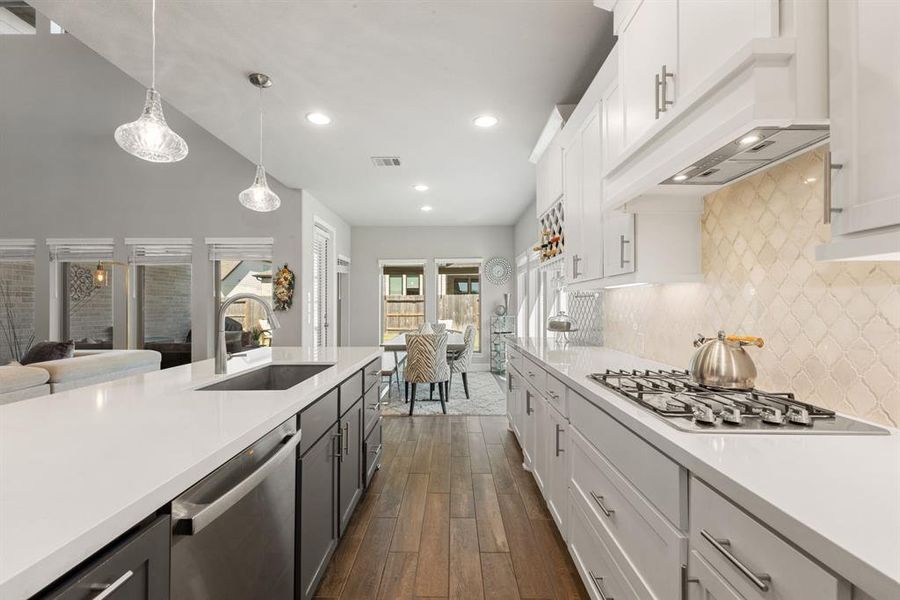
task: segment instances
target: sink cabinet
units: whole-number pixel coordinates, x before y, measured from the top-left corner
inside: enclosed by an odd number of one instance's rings
[[[154,518],[149,524],[139,527],[132,533],[126,535],[90,561],[74,575],[53,590],[39,597],[47,600],[85,600],[106,593],[114,600],[165,600],[169,599],[170,545],[171,520],[168,514]]]

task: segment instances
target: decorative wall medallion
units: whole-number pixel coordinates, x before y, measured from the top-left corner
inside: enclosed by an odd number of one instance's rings
[[[285,265],[275,273],[273,290],[274,304],[275,311],[285,311],[290,309],[292,305],[295,285],[295,276],[294,272],[290,270],[287,264],[283,264]]]
[[[485,264],[485,275],[488,281],[495,285],[504,285],[509,279],[512,272],[512,266],[509,260],[504,257],[491,257]]]

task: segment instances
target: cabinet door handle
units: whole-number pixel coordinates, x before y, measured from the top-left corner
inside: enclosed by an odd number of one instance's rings
[[[673,105],[674,101],[668,100],[668,79],[670,78],[674,79],[674,73],[668,72],[667,67],[664,63],[661,68],[660,76],[658,78],[660,90],[659,113],[666,112],[669,106]]]
[[[736,568],[761,591],[765,592],[769,590],[769,583],[771,583],[771,576],[767,574],[754,572],[734,555],[728,548],[730,545],[730,541],[726,539],[717,539],[705,529],[701,529],[701,535],[705,539],[727,560]]]
[[[661,85],[660,74],[655,74],[654,91],[655,113],[655,120],[658,120],[660,115],[662,111],[660,107],[660,93]]]
[[[128,580],[134,575],[133,571],[128,570],[111,583],[109,584],[97,584],[99,583],[90,584],[89,589],[92,591],[99,591],[100,593],[94,596],[92,600],[101,600],[109,597]]]
[[[531,405],[531,395],[530,391],[526,390],[526,415],[530,415],[532,414]]]
[[[592,491],[591,490],[590,494],[595,502],[607,518],[611,517],[616,511],[605,506],[604,497],[599,495]]]
[[[832,206],[832,172],[843,169],[843,164],[832,162],[832,154],[829,150],[825,155],[824,182],[823,181],[824,189],[824,205],[823,224],[831,224],[833,213],[841,213],[843,208],[836,208]]]
[[[349,421],[344,423],[343,428],[344,432],[342,436],[343,451],[344,455],[349,455],[349,425],[350,425]]]
[[[343,454],[342,450],[343,446],[343,434],[342,430],[339,430],[338,433],[334,434],[333,440],[337,440],[338,445],[338,449],[336,454],[332,454],[332,458],[338,459],[340,463],[343,462]]]
[[[605,594],[602,587],[603,578],[596,575],[591,571],[589,569],[588,573],[591,580],[600,597],[601,600],[614,600],[614,598]]]
[[[630,240],[627,240],[624,235],[620,235],[620,268],[624,269],[626,264],[628,264],[632,261],[625,259],[625,245],[631,243]]]
[[[561,448],[560,441],[560,435],[562,431],[562,427],[558,424],[555,425],[556,430],[555,443],[555,454],[558,458],[562,452],[565,451]]]
[[[572,258],[572,263],[573,261],[572,267],[573,279],[578,278],[581,274],[578,269],[579,264],[582,259],[576,253]]]

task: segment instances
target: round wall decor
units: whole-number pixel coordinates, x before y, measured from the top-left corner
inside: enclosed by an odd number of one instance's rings
[[[512,266],[509,260],[504,257],[491,257],[485,264],[485,275],[488,281],[495,285],[503,285],[508,281],[512,273]]]

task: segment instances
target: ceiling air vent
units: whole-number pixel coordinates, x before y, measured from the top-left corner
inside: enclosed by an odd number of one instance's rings
[[[374,156],[370,158],[376,167],[396,167],[401,165],[400,157],[395,156]]]

